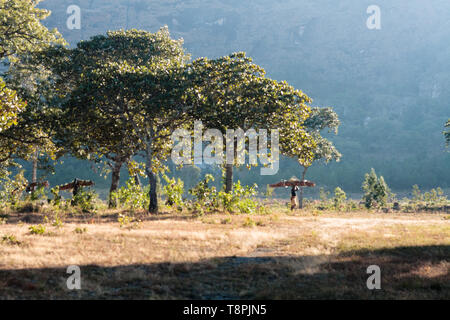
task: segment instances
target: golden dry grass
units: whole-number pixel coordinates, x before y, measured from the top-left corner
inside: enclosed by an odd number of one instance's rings
[[[315,298],[396,298],[450,298],[449,264],[450,260],[450,222],[445,214],[432,214],[328,213],[319,215],[298,210],[295,214],[285,213],[257,216],[215,214],[197,218],[179,214],[164,214],[151,217],[141,217],[142,222],[120,226],[115,213],[109,213],[102,218],[90,219],[67,218],[63,226],[58,228],[43,222],[43,217],[36,214],[32,219],[33,224],[42,223],[46,229],[45,235],[30,234],[29,223],[20,223],[20,216],[11,216],[12,223],[0,225],[0,298],[143,298],[224,299],[257,298],[280,299]],[[380,265],[383,276],[383,289],[377,292],[369,291],[365,284],[367,278],[366,267],[372,264]],[[65,287],[66,269],[70,265],[80,265],[82,272],[82,291],[70,291]]]

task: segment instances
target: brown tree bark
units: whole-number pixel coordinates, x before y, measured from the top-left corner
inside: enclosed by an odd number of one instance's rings
[[[148,210],[151,214],[155,214],[158,213],[158,209],[157,186],[157,179],[156,175],[152,170],[152,165],[153,151],[150,145],[150,143],[148,143],[146,151],[146,171],[149,182],[150,187],[149,194],[150,201]]]
[[[120,171],[122,166],[124,162],[123,160],[115,160],[112,169],[112,178],[109,195],[109,205],[108,203],[109,208],[113,208],[117,206],[117,204],[113,198],[112,197],[112,193],[116,191],[118,189],[120,181]]]
[[[231,193],[233,188],[233,165],[231,164],[227,164],[225,167],[225,192],[227,193]]]
[[[303,190],[304,186],[299,186],[300,190],[299,195],[299,208],[302,209],[303,207]],[[307,172],[308,167],[304,167],[304,169],[302,175],[301,181],[305,180],[306,170]]]
[[[38,158],[39,150],[36,150],[33,156],[32,161],[32,183],[37,183],[37,174],[38,162]]]

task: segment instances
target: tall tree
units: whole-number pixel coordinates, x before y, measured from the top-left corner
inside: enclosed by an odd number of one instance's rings
[[[127,112],[137,100],[131,94],[138,91],[140,84],[131,82],[157,69],[166,70],[173,63],[182,65],[188,58],[182,47],[182,41],[171,40],[167,26],[154,33],[136,30],[127,30],[111,31],[104,35],[93,36],[89,41],[80,42],[75,49],[50,49],[42,58],[45,64],[54,61],[53,70],[58,76],[57,83],[58,91],[67,93],[62,97],[61,107],[63,111],[59,126],[61,130],[57,136],[59,143],[67,148],[75,155],[82,158],[99,159],[106,156],[112,169],[112,177],[110,194],[118,188],[121,166],[130,160],[132,156],[146,148],[144,136],[137,129],[143,124],[141,119],[134,121],[132,117],[128,118]],[[158,207],[151,201],[152,210]],[[162,114],[161,108],[164,103],[158,107]],[[152,89],[147,85],[146,89]],[[161,133],[165,130],[157,130]]]
[[[21,56],[45,49],[54,44],[65,44],[64,40],[56,29],[49,31],[40,21],[51,15],[49,11],[35,7],[41,1],[19,0],[0,0],[0,60],[6,61],[12,67],[19,62]],[[0,159],[4,166],[10,160],[13,155],[20,152],[22,156],[27,156],[36,151],[31,146],[37,142],[41,143],[39,135],[43,133],[36,129],[40,125],[35,121],[24,121],[25,119],[30,120],[28,116],[36,110],[24,114],[24,104],[19,102],[18,97],[28,101],[28,108],[34,104],[31,98],[23,92],[30,89],[23,81],[10,81],[13,77],[7,76],[8,85],[17,92],[17,96],[5,87],[4,81],[0,78],[0,85],[3,99],[0,103],[0,118],[5,119],[8,129],[4,127],[0,131]],[[15,105],[14,109],[8,107],[6,96],[15,97],[10,101],[10,106]],[[35,88],[38,83],[32,83]]]
[[[310,100],[304,93],[291,87],[285,82],[278,82],[265,77],[264,69],[253,63],[251,58],[247,57],[243,51],[213,60],[201,58],[194,61],[190,67],[196,75],[193,90],[196,96],[193,111],[193,117],[201,121],[206,127],[220,130],[224,134],[227,129],[241,129],[245,131],[249,129],[280,129],[280,141],[285,144],[290,138],[295,129],[298,139],[298,147],[303,150],[307,140],[300,141],[300,136],[307,137],[302,125],[308,114],[308,108],[305,104]],[[234,164],[225,164],[225,192],[231,192],[233,181],[232,177]],[[237,149],[236,140],[233,149]]]
[[[52,68],[58,77],[56,86],[60,92],[66,92],[61,99],[62,116],[59,121],[61,130],[57,135],[59,141],[76,155],[83,157],[91,157],[100,158],[104,156],[112,160],[113,174],[111,193],[118,187],[120,167],[139,151],[147,157],[147,173],[151,187],[149,212],[157,212],[156,180],[157,169],[161,166],[166,143],[170,137],[170,128],[175,127],[178,115],[171,112],[175,107],[181,93],[178,76],[188,58],[182,46],[182,40],[172,40],[166,26],[155,33],[133,30],[108,32],[106,36],[100,35],[78,44],[77,48],[69,50],[65,49],[50,50],[42,57],[43,61],[57,61]]]

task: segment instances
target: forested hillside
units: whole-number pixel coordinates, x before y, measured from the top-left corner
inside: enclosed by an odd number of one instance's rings
[[[359,191],[364,174],[374,167],[394,190],[409,190],[414,183],[423,188],[450,187],[450,153],[445,151],[445,143],[442,133],[446,121],[450,115],[450,19],[450,3],[446,0],[385,0],[323,1],[290,0],[282,1],[254,0],[245,1],[229,0],[194,0],[190,1],[164,0],[45,0],[39,7],[51,9],[52,15],[43,22],[49,28],[56,27],[71,45],[97,34],[103,34],[108,30],[136,28],[154,32],[164,25],[168,25],[173,38],[184,38],[187,50],[194,58],[202,56],[212,58],[243,50],[267,71],[268,76],[278,80],[285,80],[314,99],[313,105],[330,106],[338,113],[341,123],[338,136],[329,136],[343,156],[340,162],[327,165],[314,165],[308,173],[308,178],[329,189],[339,185],[347,191]],[[261,176],[243,169],[238,175],[247,184],[254,182],[264,185],[282,178],[301,175],[301,167],[293,160],[283,160],[278,176]],[[67,160],[65,164],[57,166],[60,181],[91,170],[89,164]],[[381,7],[381,30],[370,30],[366,27],[367,7],[375,3]],[[68,5],[77,4],[81,9],[81,29],[69,30],[66,25]]]

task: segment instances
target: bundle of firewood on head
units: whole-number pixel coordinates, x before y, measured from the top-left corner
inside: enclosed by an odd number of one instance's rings
[[[283,180],[277,183],[268,185],[272,188],[283,187],[305,186],[308,187],[315,187],[315,183],[311,181],[305,180],[296,180],[292,179],[290,180]]]
[[[82,180],[75,178],[73,182],[62,185],[58,187],[58,190],[61,191],[72,190],[73,195],[75,196],[78,192],[80,187],[87,186],[93,186],[94,184],[94,182],[90,180]]]
[[[24,188],[27,193],[31,193],[40,188],[47,188],[50,186],[48,181],[44,181],[40,182],[35,182],[27,184],[24,184],[22,187],[18,187],[14,189],[11,193],[13,196],[17,194],[18,192],[21,193],[23,192]]]

